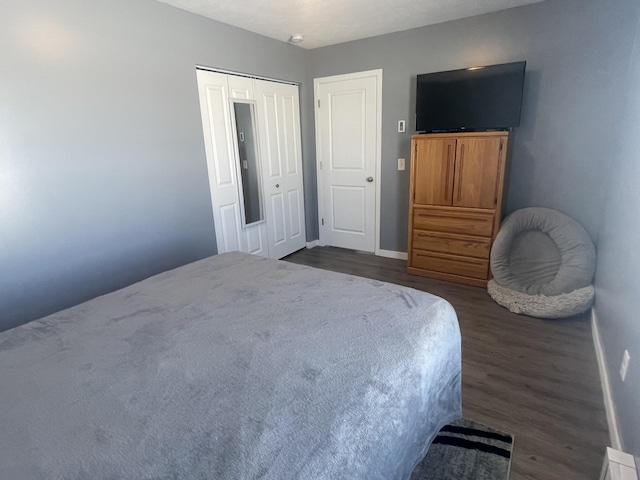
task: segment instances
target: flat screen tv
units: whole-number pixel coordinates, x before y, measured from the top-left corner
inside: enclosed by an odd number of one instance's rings
[[[449,131],[473,131],[493,129],[506,129],[519,126],[526,61],[518,62],[417,75],[416,109],[416,130],[420,132]]]

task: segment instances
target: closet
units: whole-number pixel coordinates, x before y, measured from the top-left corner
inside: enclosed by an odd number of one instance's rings
[[[408,272],[415,274],[484,287],[489,279],[489,259],[491,247],[499,228],[502,214],[506,164],[506,155],[509,136],[507,131],[486,132],[422,134],[412,136],[412,155],[410,189],[408,252]]]
[[[298,86],[296,85],[198,69],[197,77],[212,207],[218,253],[241,251],[271,258],[281,258],[306,246]]]

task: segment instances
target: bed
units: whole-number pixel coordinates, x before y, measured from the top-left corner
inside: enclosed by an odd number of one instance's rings
[[[3,480],[24,479],[407,479],[440,428],[461,415],[460,382],[461,370],[460,335],[455,312],[445,300],[409,288],[234,252],[203,259],[0,334],[0,466]]]

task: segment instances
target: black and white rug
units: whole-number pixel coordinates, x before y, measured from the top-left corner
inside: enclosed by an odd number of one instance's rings
[[[509,476],[510,463],[513,444],[513,436],[482,424],[463,418],[443,427],[433,442],[426,456],[413,472],[411,480],[507,480]]]

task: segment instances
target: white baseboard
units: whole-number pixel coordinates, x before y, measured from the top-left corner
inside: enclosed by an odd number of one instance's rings
[[[408,256],[409,255],[405,252],[401,252],[386,250],[379,249],[375,254],[378,256],[389,258],[405,260],[407,260]]]
[[[375,252],[375,255],[383,257],[396,259],[407,260],[408,256],[406,252],[400,252],[380,249]],[[306,248],[310,249],[315,247],[319,247],[326,246],[319,240],[314,240],[310,242],[306,242]]]
[[[597,315],[592,307],[591,315],[592,332],[601,382],[603,391],[606,416],[609,429],[611,445],[615,450],[622,450],[623,448],[618,426],[617,416],[611,390],[608,371],[602,341],[599,330]]]

